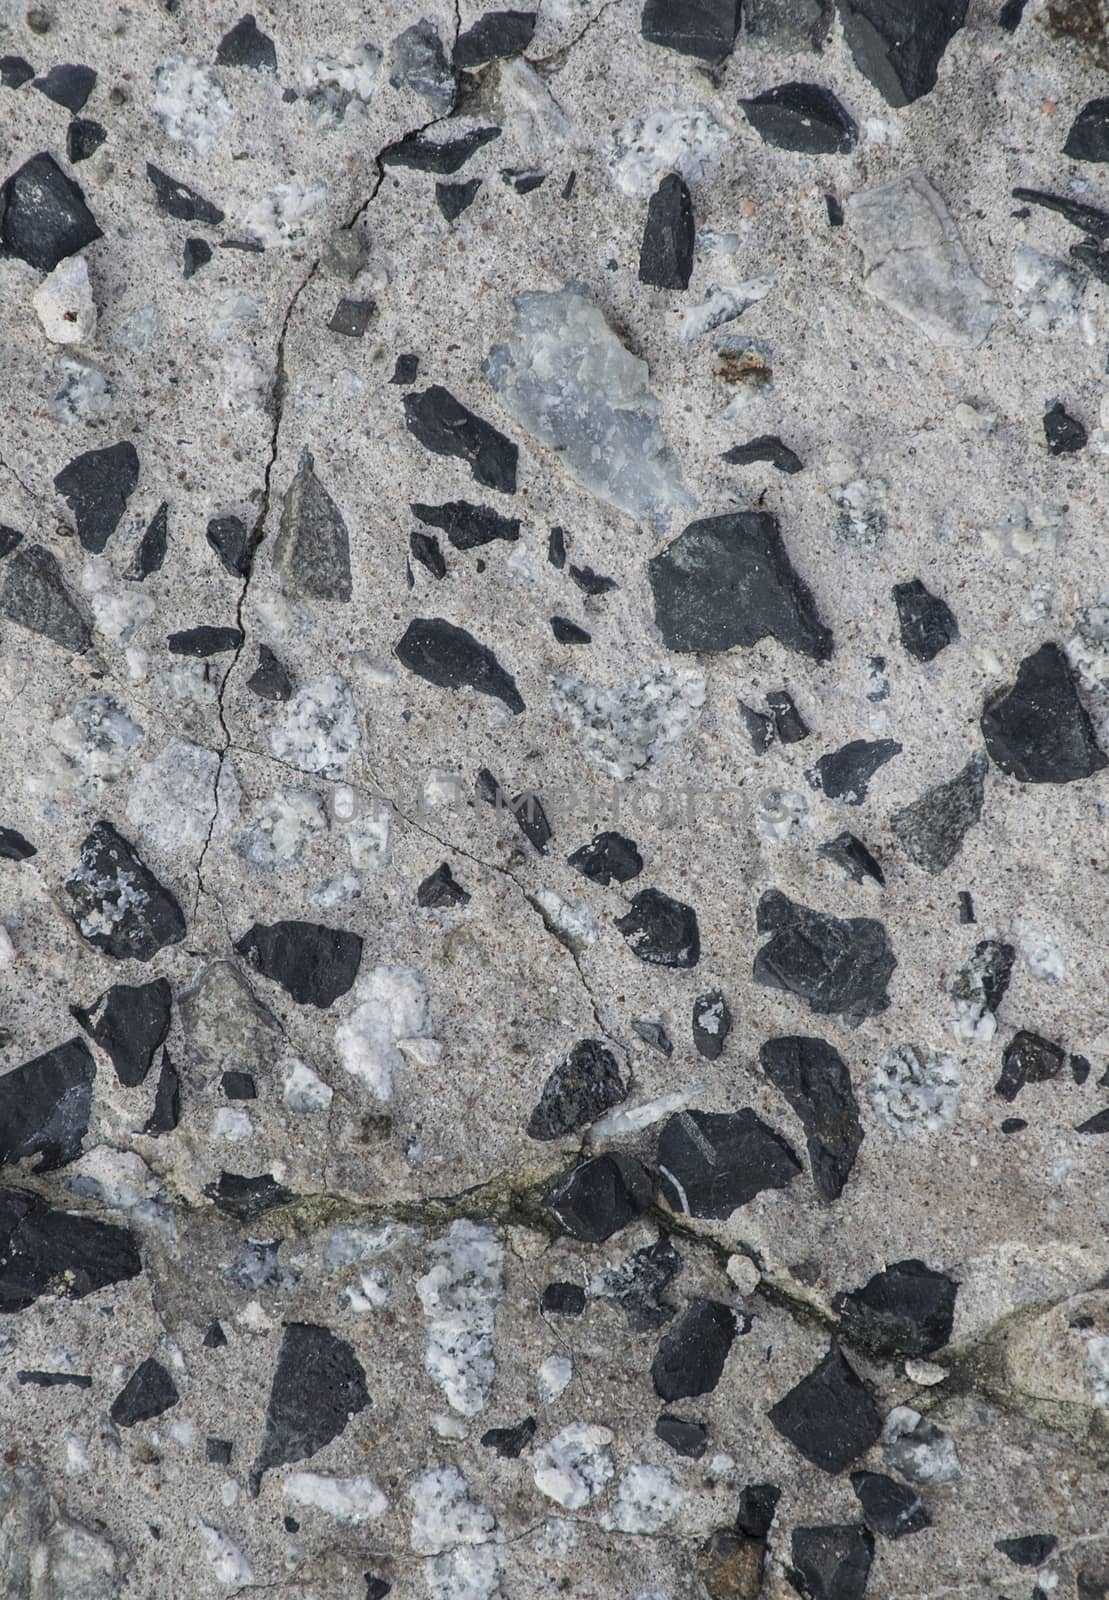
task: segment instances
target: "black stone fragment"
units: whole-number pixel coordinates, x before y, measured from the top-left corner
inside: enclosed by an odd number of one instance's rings
[[[847,154],[857,143],[858,127],[833,92],[817,84],[791,82],[768,90],[758,96],[739,100],[747,119],[766,144],[792,152],[811,154]]]
[[[591,642],[591,636],[587,631],[568,619],[558,615],[550,617],[550,622],[553,634],[558,642],[566,645],[581,644],[587,644]]]
[[[890,739],[868,740],[852,740],[839,750],[820,757],[813,768],[806,771],[806,779],[814,789],[821,790],[828,799],[840,799],[850,805],[859,805],[866,797],[869,783],[878,770],[902,751],[901,743]]]
[[[965,22],[968,0],[838,0],[844,36],[858,69],[872,82],[891,106],[901,109],[931,91],[936,84],[939,65],[951,40]]]
[[[1026,1084],[1048,1081],[1058,1075],[1064,1065],[1065,1053],[1060,1046],[1031,1031],[1019,1030],[1004,1050],[1002,1072],[995,1086],[995,1093],[1008,1102],[1012,1102]]]
[[[586,1296],[584,1288],[577,1284],[563,1281],[555,1281],[545,1286],[540,1303],[543,1314],[554,1314],[579,1317],[584,1311],[586,1304]]]
[[[639,1249],[617,1267],[605,1272],[591,1286],[594,1296],[612,1301],[621,1308],[630,1331],[637,1333],[657,1330],[673,1319],[677,1309],[663,1298],[666,1290],[682,1269],[682,1260],[667,1236],[661,1234],[654,1244]]]
[[[34,1370],[18,1370],[16,1374],[17,1380],[22,1386],[27,1384],[43,1388],[70,1386],[81,1388],[91,1388],[93,1380],[91,1376],[77,1373],[65,1372],[50,1372]]]
[[[151,1114],[141,1131],[148,1136],[156,1137],[174,1130],[178,1125],[180,1118],[180,1075],[167,1050],[163,1046],[160,1072]]]
[[[327,1327],[306,1323],[286,1324],[268,1403],[263,1440],[251,1474],[251,1489],[256,1495],[265,1470],[309,1457],[343,1432],[350,1418],[369,1404],[365,1374],[350,1344],[334,1335]]]
[[[1093,276],[1101,282],[1109,283],[1109,247],[1101,248],[1092,240],[1070,246],[1070,255],[1076,260]]]
[[[397,356],[392,377],[389,383],[399,385],[409,385],[415,382],[419,368],[419,358],[414,354],[406,353]]]
[[[543,184],[549,174],[538,169],[502,169],[501,173],[502,181],[514,188],[517,193],[523,195],[532,192]]]
[[[14,256],[46,274],[62,261],[103,236],[77,184],[63,173],[48,153],[40,152],[7,178],[0,190],[0,255]]]
[[[811,1463],[829,1473],[839,1472],[878,1441],[882,1428],[882,1417],[874,1403],[869,1387],[861,1380],[834,1343],[817,1366],[767,1412],[774,1427]]]
[[[673,1054],[673,1045],[664,1026],[658,1021],[641,1019],[632,1022],[633,1030],[641,1040],[667,1057]]]
[[[0,827],[0,859],[18,862],[28,859],[37,854],[37,848],[28,841],[18,830],[7,827]]]
[[[463,905],[469,902],[471,896],[455,881],[448,863],[443,862],[419,884],[417,891],[417,903],[424,908]]]
[[[206,1331],[203,1342],[204,1348],[221,1348],[227,1346],[227,1339],[218,1320],[212,1320]]]
[[[366,1588],[363,1600],[385,1600],[392,1591],[392,1585],[385,1579],[369,1574],[364,1574]]]
[[[926,1356],[950,1342],[958,1282],[945,1274],[929,1268],[921,1261],[913,1259],[893,1263],[869,1279],[862,1288],[835,1296],[832,1307],[840,1319],[844,1338],[875,1357]]]
[[[601,1243],[643,1214],[651,1203],[654,1187],[650,1174],[635,1158],[616,1153],[607,1153],[585,1161],[555,1181],[547,1191],[544,1202],[546,1209],[565,1232],[584,1242]]]
[[[201,659],[237,650],[244,641],[244,633],[240,628],[233,626],[224,627],[207,625],[199,625],[192,628],[178,631],[168,636],[166,645],[171,653]]]
[[[510,803],[506,794],[493,773],[487,768],[480,768],[475,777],[475,790],[479,798],[498,809],[510,809]]]
[[[760,463],[769,463],[781,472],[793,475],[804,469],[800,457],[776,435],[762,435],[754,438],[743,444],[735,446],[723,453],[721,459],[731,465],[745,466]]]
[[[246,687],[259,698],[277,702],[286,702],[291,698],[293,687],[289,674],[270,647],[263,644],[259,646],[259,665],[247,680]]]
[[[345,929],[334,929],[308,921],[286,920],[270,925],[256,923],[235,943],[235,949],[267,978],[280,984],[297,1004],[309,1004],[324,1010],[350,989],[357,975],[361,959],[363,942],[361,937]]]
[[[34,77],[35,69],[23,58],[12,55],[0,56],[0,87],[14,90],[19,88]]]
[[[207,525],[206,534],[207,543],[217,554],[223,566],[232,576],[243,578],[248,575],[250,566],[249,549],[250,540],[248,530],[240,518],[234,514],[210,519]]]
[[[135,1235],[128,1229],[52,1207],[40,1196],[12,1188],[0,1188],[0,1315],[23,1311],[41,1296],[78,1300],[104,1287],[133,1278],[143,1270]]]
[[[640,253],[638,275],[641,282],[663,289],[686,290],[693,267],[695,229],[692,201],[687,185],[677,173],[665,174],[649,201]]]
[[[127,576],[135,581],[142,581],[147,576],[160,570],[164,562],[168,546],[168,503],[163,500],[144,533]]]
[[[483,1447],[494,1450],[501,1459],[518,1459],[525,1448],[529,1445],[535,1434],[537,1426],[535,1417],[528,1417],[515,1426],[489,1429],[481,1437],[480,1442]]]
[[[475,199],[483,181],[479,177],[456,183],[437,182],[435,186],[436,202],[441,213],[448,222],[452,222],[470,207]]]
[[[699,1461],[706,1452],[709,1438],[709,1430],[704,1424],[680,1418],[664,1412],[656,1421],[654,1434],[680,1456]]]
[[[313,455],[306,447],[301,453],[296,472],[285,494],[277,536],[274,542],[273,561],[287,596],[297,600],[349,602],[352,588],[348,529],[340,510],[316,474]]]
[[[472,474],[477,481],[502,493],[515,494],[518,447],[495,428],[471,411],[440,385],[434,385],[423,391],[406,395],[403,401],[408,431],[428,450],[440,455],[457,457],[469,463]]]
[[[166,1368],[153,1357],[148,1357],[137,1368],[115,1399],[110,1409],[111,1420],[117,1427],[130,1427],[158,1416],[178,1403],[179,1394]]]
[[[1028,1126],[1027,1120],[1022,1118],[1013,1117],[1003,1119],[1000,1125],[1001,1132],[1006,1135],[1021,1131]]]
[[[741,700],[737,700],[737,706],[751,742],[752,748],[756,755],[762,755],[768,750],[775,736],[774,722],[771,717],[754,709]]]
[[[1024,783],[1064,783],[1088,777],[1107,766],[1107,757],[1097,744],[1094,728],[1078,694],[1076,678],[1060,647],[1047,642],[1020,663],[1015,684],[986,704],[980,723],[989,756],[1002,771]]]
[[[1047,1534],[1033,1534],[996,1540],[993,1547],[1018,1567],[1038,1567],[1044,1563],[1056,1548],[1058,1542],[1055,1536]]]
[[[1089,1077],[1092,1070],[1091,1064],[1087,1058],[1076,1054],[1071,1054],[1069,1058],[1069,1064],[1073,1080],[1078,1085],[1084,1084]]]
[[[860,883],[868,877],[880,885],[885,883],[884,871],[863,842],[850,832],[845,831],[818,847],[818,855],[835,863],[856,882]]]
[[[232,1441],[209,1436],[205,1442],[205,1459],[207,1464],[226,1466],[230,1463],[232,1455]]]
[[[696,965],[700,956],[699,927],[693,908],[652,887],[636,893],[628,913],[614,920],[616,927],[624,936],[631,950],[642,962],[673,968],[690,968]]]
[[[750,1322],[722,1303],[703,1298],[695,1298],[661,1342],[651,1368],[651,1375],[656,1394],[667,1403],[712,1392],[718,1384],[728,1355],[737,1333],[749,1331]]]
[[[724,651],[736,645],[751,646],[770,635],[789,648],[824,662],[832,655],[832,633],[820,622],[811,593],[792,567],[781,539],[776,517],[767,512],[738,512],[695,521],[648,564],[657,626],[667,647],[681,652]]]
[[[792,1567],[787,1574],[792,1585],[805,1600],[862,1600],[866,1590],[874,1549],[873,1534],[862,1524],[835,1524],[794,1528],[791,1537]]]
[[[168,1036],[172,1003],[172,988],[164,977],[141,985],[113,985],[88,1008],[71,1007],[71,1013],[83,1029],[110,1058],[118,1080],[124,1087],[136,1087],[146,1079],[156,1053]]]
[[[273,72],[277,71],[277,57],[273,40],[259,29],[252,14],[246,13],[224,36],[217,50],[216,63],[221,66]]]
[[[531,41],[536,26],[536,13],[509,10],[488,12],[457,38],[451,55],[455,69],[471,69],[491,61],[521,54]]]
[[[785,690],[768,692],[766,698],[773,724],[774,732],[781,743],[787,745],[802,742],[809,734],[810,730],[798,710],[790,694]]]
[[[411,133],[383,150],[378,158],[384,166],[398,166],[448,177],[457,172],[478,149],[501,134],[500,128],[490,126],[471,130],[456,138],[439,142],[424,138],[421,133]]]
[[[592,881],[607,887],[614,881],[625,882],[637,876],[642,869],[643,860],[634,842],[617,832],[607,830],[596,834],[592,840],[567,857],[568,866]]]
[[[89,1124],[96,1064],[84,1041],[75,1037],[0,1076],[0,1166],[38,1155],[37,1172],[51,1171],[75,1159],[81,1152],[82,1141]]]
[[[901,644],[908,653],[920,662],[930,662],[959,636],[957,621],[944,599],[930,593],[919,578],[894,585],[892,592],[898,614]]]
[[[223,1071],[221,1078],[221,1087],[226,1098],[236,1100],[256,1100],[257,1092],[254,1078],[250,1073],[240,1070]]]
[[[722,991],[714,989],[699,996],[694,1000],[692,1014],[692,1032],[694,1044],[699,1055],[708,1060],[717,1060],[721,1055],[732,1024],[732,1017]]]
[[[183,250],[183,276],[186,280],[192,277],[199,268],[209,263],[212,258],[212,250],[208,242],[200,238],[186,238]]]
[[[128,440],[114,445],[82,453],[71,462],[54,478],[54,488],[68,503],[74,516],[79,540],[84,549],[92,553],[101,553],[122,518],[128,500],[138,481],[139,461],[135,448]]]
[[[421,503],[411,503],[411,510],[420,521],[445,532],[452,546],[457,549],[466,550],[487,544],[495,540],[515,541],[519,538],[520,520],[504,516],[491,507],[473,504],[465,501],[451,501],[438,506]]]
[[[919,866],[934,874],[944,871],[961,851],[967,832],[980,821],[983,806],[985,779],[988,763],[984,755],[977,752],[955,777],[928,790],[919,799],[891,816],[889,826],[908,856]]]
[[[780,1498],[781,1492],[777,1485],[766,1483],[746,1485],[740,1493],[735,1521],[737,1530],[750,1538],[764,1540],[769,1535]]]
[[[569,577],[581,591],[589,596],[596,597],[612,591],[619,587],[618,583],[612,578],[598,574],[591,567],[581,567],[571,564],[568,569]]]
[[[374,299],[359,300],[343,297],[338,302],[335,310],[327,325],[329,330],[339,335],[359,339],[363,337],[377,309]]]
[[[1058,213],[1069,223],[1095,239],[1102,241],[1109,239],[1109,212],[1068,197],[1028,188],[1018,188],[1011,191],[1014,198]]]
[[[725,1219],[764,1190],[785,1188],[803,1169],[787,1143],[747,1107],[734,1112],[718,1113],[692,1110],[668,1117],[658,1140],[657,1161],[664,1197],[675,1212],[701,1218]]]
[[[841,1195],[864,1137],[859,1110],[848,1069],[836,1050],[818,1037],[788,1036],[769,1040],[760,1048],[760,1062],[771,1083],[783,1094],[804,1128],[814,1185],[820,1198],[830,1202]]]
[[[1070,159],[1088,162],[1109,162],[1109,97],[1090,100],[1079,112],[1069,132],[1063,151]]]
[[[1085,1135],[1097,1135],[1109,1133],[1109,1107],[1076,1126],[1075,1131]]]
[[[1011,34],[1015,32],[1021,21],[1029,0],[1006,0],[998,15],[998,24],[1001,29]]]
[[[499,663],[491,650],[477,641],[471,634],[441,618],[417,618],[412,621],[395,647],[395,654],[406,668],[435,686],[455,690],[466,687],[498,699],[515,714],[523,713],[525,706],[514,679]]]
[[[797,995],[815,1012],[844,1014],[851,1022],[884,1011],[890,1003],[886,988],[898,963],[881,922],[866,918],[841,919],[792,902],[778,890],[767,891],[761,896],[757,910],[757,930],[772,936],[754,958],[753,973],[756,982]]]
[[[165,945],[179,942],[185,936],[185,919],[175,898],[148,869],[131,846],[108,821],[98,822],[83,841],[79,863],[64,887],[73,904],[71,914],[79,932],[89,944],[118,959],[148,960]]]
[[[553,836],[553,832],[539,796],[533,792],[527,791],[517,796],[512,800],[510,808],[521,831],[538,852],[546,853],[547,846]]]
[[[82,110],[96,84],[97,74],[93,69],[85,65],[67,63],[55,65],[42,77],[35,80],[32,86],[48,98],[74,114]]]
[[[641,19],[641,34],[649,43],[706,61],[717,61],[731,53],[740,23],[741,0],[646,0]]]
[[[845,216],[842,204],[834,194],[828,193],[824,196],[829,225],[834,228],[838,228],[844,226]]]
[[[548,562],[559,571],[564,568],[566,559],[565,530],[560,527],[551,527],[548,538]]]
[[[107,131],[98,121],[86,118],[74,118],[68,125],[66,135],[66,144],[67,158],[71,164],[78,164],[92,157],[107,138]]]
[[[146,167],[147,175],[153,187],[157,209],[167,215],[179,220],[215,226],[226,220],[224,212],[186,184],[172,177],[148,161]]]
[[[251,1221],[294,1198],[293,1193],[275,1180],[271,1174],[249,1177],[222,1171],[217,1182],[207,1185],[203,1191],[218,1210],[241,1221]]]
[[[23,540],[23,533],[9,525],[0,524],[0,559],[6,558]]]
[[[627,1090],[621,1078],[616,1060],[605,1046],[595,1039],[584,1039],[575,1044],[560,1064],[550,1073],[525,1129],[530,1138],[543,1141],[553,1140],[592,1122],[626,1097]]]
[[[1061,403],[1057,402],[1044,414],[1043,423],[1046,443],[1049,454],[1055,456],[1074,453],[1084,448],[1088,441],[1088,434],[1084,425],[1077,419],[1069,415]]]

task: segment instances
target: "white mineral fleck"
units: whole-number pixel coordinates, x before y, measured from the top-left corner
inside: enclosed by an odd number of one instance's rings
[[[601,1425],[578,1423],[565,1427],[546,1445],[534,1452],[533,1459],[533,1474],[536,1485],[541,1492],[568,1510],[579,1510],[590,1503],[604,1488],[614,1473],[610,1447],[614,1438],[611,1430]]]
[[[1049,983],[1059,983],[1065,979],[1067,970],[1065,956],[1053,937],[1043,930],[1027,923],[1021,923],[1017,936],[1020,951],[1032,976]]]
[[[635,1464],[626,1469],[619,1482],[616,1501],[611,1511],[601,1517],[602,1526],[612,1530],[632,1534],[653,1534],[669,1521],[688,1497],[686,1492],[678,1486],[667,1469],[644,1464]]]
[[[235,844],[235,851],[251,864],[269,869],[297,862],[311,838],[326,831],[328,825],[325,810],[318,797],[309,791],[297,790],[282,790],[272,793],[264,803],[260,814],[239,836]]]
[[[1076,323],[1088,282],[1084,274],[1066,262],[1026,246],[1018,250],[1015,257],[1013,279],[1028,327],[1041,337],[1059,337],[1070,331]]]
[[[678,173],[689,183],[697,182],[724,147],[728,138],[728,130],[705,107],[693,106],[681,109],[659,109],[646,114],[630,116],[615,132],[612,147],[606,158],[611,175],[619,188],[628,196],[645,196],[653,192],[660,177],[671,172]]]
[[[66,1449],[65,1462],[65,1470],[68,1475],[83,1474],[93,1469],[85,1441],[71,1431],[65,1431],[64,1440]]]
[[[392,1098],[394,1075],[404,1067],[404,1058],[398,1047],[398,1040],[431,1036],[428,994],[422,974],[410,966],[383,964],[360,976],[355,989],[356,1009],[336,1028],[336,1047],[344,1070],[361,1079],[380,1102]]]
[[[431,1414],[430,1425],[437,1437],[454,1440],[460,1440],[467,1437],[467,1424],[463,1419],[448,1413],[439,1412]]]
[[[243,225],[244,234],[267,248],[292,244],[301,241],[314,230],[316,219],[326,204],[328,193],[327,186],[320,180],[306,182],[297,177],[260,195],[247,212]]]
[[[31,300],[47,340],[60,345],[82,344],[92,339],[96,331],[97,313],[89,279],[87,263],[83,256],[73,256],[63,261],[46,276]]]
[[[685,736],[696,723],[705,698],[705,679],[696,669],[663,666],[638,678],[608,688],[564,674],[550,679],[550,696],[553,709],[578,734],[586,755],[607,775],[622,780],[660,761],[672,746]]]
[[[541,1363],[538,1373],[538,1386],[539,1398],[543,1404],[550,1404],[560,1397],[569,1385],[573,1375],[573,1364],[569,1358],[561,1355],[551,1355]]]
[[[303,81],[315,121],[322,126],[334,126],[345,120],[348,112],[356,107],[359,112],[370,101],[381,67],[382,53],[374,44],[366,43],[346,48],[336,53],[325,52],[317,56],[303,71]]]
[[[831,497],[839,509],[835,527],[838,541],[853,548],[865,549],[874,547],[881,536],[884,525],[883,508],[887,486],[884,481],[858,478],[843,484],[833,490]]]
[[[322,1078],[302,1061],[293,1059],[286,1072],[283,1089],[283,1101],[293,1111],[309,1113],[328,1109],[333,1097],[333,1091]]]
[[[401,1247],[413,1238],[413,1230],[403,1224],[387,1223],[376,1227],[368,1228],[349,1225],[337,1225],[330,1230],[324,1253],[324,1264],[329,1271],[345,1267],[359,1261],[379,1256]]]
[[[560,149],[574,142],[574,128],[554,98],[546,81],[523,56],[500,64],[495,93],[505,125],[510,125],[514,142],[528,159],[549,166]]]
[[[332,794],[332,802],[334,813],[336,818],[343,821],[348,821],[354,816],[355,796],[354,788],[347,784],[338,784]]]
[[[741,1294],[750,1294],[756,1289],[762,1277],[755,1262],[747,1255],[734,1254],[729,1257],[726,1267],[727,1275]]]
[[[332,778],[339,777],[361,740],[350,687],[341,676],[331,673],[307,683],[288,704],[282,718],[271,731],[270,744],[275,756],[290,763],[301,770]]]
[[[316,909],[331,909],[360,897],[363,885],[359,875],[348,871],[335,878],[324,880],[315,886],[310,895],[310,902]]]
[[[82,587],[87,596],[97,630],[115,645],[126,645],[140,627],[154,615],[155,604],[152,598],[133,585],[123,586],[117,585],[109,562],[104,558],[96,558],[85,563],[81,576]]]
[[[363,815],[348,831],[347,835],[353,867],[360,869],[379,869],[390,861],[391,813],[387,807],[383,806],[379,810]]]
[[[464,793],[462,774],[454,771],[433,770],[423,786],[422,793],[422,807],[428,810],[457,806],[462,802]]]
[[[639,1131],[682,1109],[704,1092],[707,1086],[703,1080],[695,1080],[684,1088],[630,1107],[624,1106],[614,1108],[589,1128],[586,1136],[592,1144]]]
[[[911,1382],[921,1387],[932,1387],[944,1381],[947,1376],[947,1370],[935,1363],[920,1359],[910,1358],[905,1361],[905,1373]]]
[[[217,753],[187,741],[173,740],[154,760],[139,767],[126,804],[126,815],[147,841],[160,850],[171,851],[189,845],[203,844],[210,834],[214,838],[227,832],[239,811],[241,791],[230,759],[221,759]]]
[[[358,1285],[349,1285],[341,1292],[352,1312],[361,1313],[382,1309],[388,1302],[390,1297],[390,1281],[387,1273],[381,1268],[370,1268],[359,1275]]]
[[[701,304],[690,308],[681,315],[681,338],[683,342],[691,342],[736,319],[751,306],[764,299],[778,281],[775,275],[769,275],[732,286],[710,288]]]
[[[198,157],[205,157],[222,135],[232,116],[232,109],[215,72],[200,65],[191,57],[176,55],[161,64],[155,72],[154,111],[169,139],[186,144]]]
[[[900,1475],[915,1483],[943,1485],[958,1482],[961,1477],[961,1466],[954,1440],[936,1426],[924,1420],[918,1412],[908,1406],[897,1406],[890,1411],[883,1426],[881,1441],[886,1447],[887,1460]]]
[[[341,1522],[358,1524],[383,1515],[388,1508],[387,1500],[367,1474],[347,1478],[333,1477],[306,1471],[297,1471],[286,1478],[282,1486],[282,1495],[294,1505],[317,1509]]]
[[[672,512],[697,504],[683,486],[678,464],[658,425],[658,403],[648,387],[648,365],[628,350],[581,287],[575,284],[560,290],[527,292],[515,297],[516,321],[507,342],[492,349],[482,369],[510,416],[543,444],[557,453],[560,464],[584,487],[620,511],[664,529]]]
[[[496,1308],[504,1292],[503,1249],[492,1228],[465,1220],[455,1221],[448,1232],[428,1245],[433,1263],[428,1273],[417,1281],[417,1289],[428,1323],[425,1368],[453,1410],[469,1417],[486,1405],[496,1371],[493,1346]]]
[[[426,1560],[424,1564],[425,1579],[432,1600],[501,1600],[503,1593],[500,1586],[500,1554],[498,1545],[491,1542],[474,1547],[462,1546]]]
[[[15,947],[7,926],[0,924],[0,969],[6,968],[14,963],[16,956]]]
[[[917,1044],[903,1044],[889,1051],[874,1071],[867,1092],[876,1113],[885,1123],[908,1138],[934,1132],[952,1122],[958,1113],[961,1088],[961,1076],[958,1062],[950,1054]]]
[[[597,939],[597,926],[591,910],[583,899],[576,897],[572,900],[566,899],[552,889],[540,889],[535,896],[535,900],[542,910],[546,923],[569,945],[578,949],[591,946]]]
[[[227,1586],[240,1586],[252,1583],[254,1574],[251,1564],[237,1543],[223,1530],[202,1521],[198,1525],[201,1541],[209,1564],[217,1580]]]
[[[213,1138],[222,1138],[234,1142],[241,1142],[253,1137],[254,1128],[249,1116],[240,1110],[229,1107],[223,1107],[216,1111],[212,1120],[211,1133]]]
[[[82,362],[63,357],[57,365],[63,381],[52,398],[49,409],[52,419],[66,423],[80,423],[99,419],[109,415],[112,405],[112,390],[106,377],[101,371]]]
[[[245,341],[232,341],[224,350],[214,375],[219,397],[218,402],[221,409],[236,415],[248,414],[262,410],[267,403],[273,379],[272,372]]]
[[[1009,559],[1021,559],[1040,553],[1052,553],[1056,548],[1058,532],[1064,521],[1068,506],[1047,502],[1032,501],[1028,503],[1012,502],[1001,511],[996,521],[981,530],[983,542],[993,554]]]
[[[495,1538],[496,1520],[488,1507],[470,1497],[469,1485],[455,1466],[423,1470],[412,1482],[408,1493],[413,1506],[410,1535],[412,1549],[420,1555],[437,1555],[462,1546],[485,1545]]]
[[[764,791],[756,806],[754,814],[756,829],[761,837],[771,842],[782,843],[803,833],[808,824],[808,802],[800,792],[773,789]]]
[[[1099,1407],[1109,1408],[1109,1336],[1096,1335],[1087,1339],[1087,1368],[1093,1380],[1094,1404]]]

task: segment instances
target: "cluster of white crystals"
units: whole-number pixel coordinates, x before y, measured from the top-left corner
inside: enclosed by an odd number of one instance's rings
[[[578,734],[587,758],[610,776],[623,781],[659,761],[695,724],[705,700],[704,676],[694,669],[662,667],[635,679],[606,688],[565,674],[550,679],[550,696],[553,709]]]
[[[416,1285],[428,1323],[425,1368],[453,1410],[470,1417],[486,1405],[495,1375],[494,1345],[495,1311],[504,1292],[503,1249],[492,1229],[464,1219],[453,1223],[448,1233],[430,1243],[431,1269]]]

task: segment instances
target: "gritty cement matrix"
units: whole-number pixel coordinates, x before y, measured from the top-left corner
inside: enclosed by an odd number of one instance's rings
[[[1109,1524],[1109,10],[1105,0],[525,0],[534,10],[486,10],[475,0],[0,0],[0,1600],[1018,1600],[1108,1600]]]

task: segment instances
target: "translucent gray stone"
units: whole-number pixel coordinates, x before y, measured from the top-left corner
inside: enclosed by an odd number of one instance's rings
[[[663,530],[673,512],[697,504],[684,487],[678,464],[658,425],[658,403],[648,387],[647,364],[629,352],[581,287],[572,284],[558,291],[530,291],[515,297],[516,322],[507,342],[493,349],[482,367],[486,378],[515,422],[552,450],[575,481],[618,510]]]
[[[308,450],[303,450],[295,477],[286,494],[274,550],[274,564],[280,574],[285,593],[294,599],[350,601],[351,577],[348,530],[338,508],[316,476],[313,457]]]

